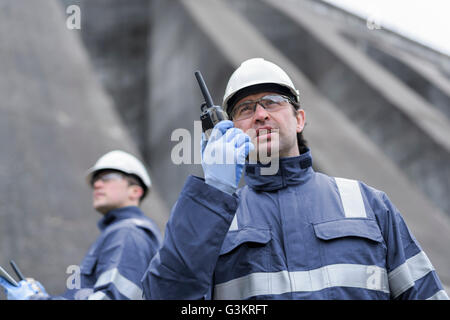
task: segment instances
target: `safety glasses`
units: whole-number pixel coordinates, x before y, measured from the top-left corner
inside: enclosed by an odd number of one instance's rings
[[[101,172],[97,174],[94,174],[91,180],[91,186],[93,187],[96,181],[100,180],[105,183],[111,181],[116,180],[120,180],[125,179],[125,176],[122,174],[118,172]]]
[[[231,118],[234,120],[242,120],[250,118],[255,114],[256,109],[257,105],[259,105],[269,112],[275,112],[287,107],[291,101],[289,97],[281,95],[267,95],[255,100],[250,100],[244,101],[234,107],[231,113]]]

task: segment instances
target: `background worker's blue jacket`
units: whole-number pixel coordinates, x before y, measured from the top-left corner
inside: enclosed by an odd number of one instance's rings
[[[331,177],[312,171],[310,151],[298,157],[281,159],[279,173],[273,176],[259,175],[261,167],[257,165],[247,165],[245,178],[247,185],[231,196],[208,185],[200,178],[189,177],[173,210],[167,226],[163,246],[153,259],[143,280],[145,298],[158,299],[246,299],[250,298],[291,299],[443,299],[448,298],[429,260],[407,228],[400,214],[384,193],[357,181]]]
[[[142,290],[140,281],[151,259],[160,247],[161,241],[161,235],[157,226],[150,218],[146,217],[138,207],[130,206],[109,211],[97,224],[102,233],[91,247],[80,265],[81,277],[81,286],[67,291],[63,297],[69,299],[143,299]],[[68,285],[77,286],[76,279],[68,280]]]

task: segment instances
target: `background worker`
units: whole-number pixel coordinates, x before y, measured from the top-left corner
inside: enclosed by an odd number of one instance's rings
[[[140,210],[139,205],[151,188],[151,180],[143,164],[131,154],[119,150],[115,150],[103,155],[87,173],[87,181],[93,190],[93,207],[104,216],[97,222],[101,233],[84,258],[80,266],[80,288],[70,289],[65,292],[62,297],[49,297],[41,285],[37,282],[38,286],[32,281],[20,281],[20,287],[11,286],[4,279],[0,282],[5,288],[8,299],[27,299],[41,298],[56,299],[60,298],[71,299],[89,299],[93,300],[112,299],[142,299],[142,289],[140,281],[151,259],[160,247],[161,239],[161,234],[155,223]]]
[[[145,296],[150,299],[380,299],[449,299],[429,259],[407,227],[400,213],[384,193],[358,181],[332,177],[313,171],[311,153],[302,136],[306,118],[305,111],[299,106],[299,94],[288,75],[276,65],[260,58],[246,60],[232,75],[225,91],[223,106],[232,121],[222,121],[215,126],[208,141],[203,140],[202,163],[205,179],[189,176],[167,223],[163,246],[151,262],[143,282]],[[267,164],[244,162],[252,148],[262,151],[280,163],[276,174],[266,175],[262,173]],[[229,162],[215,163],[207,160],[213,154],[223,154]],[[238,184],[245,167],[246,186],[238,190]]]

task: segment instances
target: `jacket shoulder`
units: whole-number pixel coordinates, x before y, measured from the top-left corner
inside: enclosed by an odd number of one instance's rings
[[[376,213],[384,213],[388,211],[387,203],[391,202],[390,201],[387,196],[385,192],[370,186],[363,182],[359,181],[360,189],[363,196],[372,210]]]
[[[146,239],[153,238],[159,243],[161,242],[161,234],[159,229],[153,221],[149,219],[135,218],[128,218],[130,219],[125,219],[113,224],[104,230],[101,237],[105,242],[115,241],[115,240],[119,241],[124,238],[129,237],[137,238],[141,241]]]

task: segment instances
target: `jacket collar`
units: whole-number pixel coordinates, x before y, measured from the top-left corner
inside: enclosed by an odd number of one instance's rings
[[[281,158],[279,162],[279,169],[275,175],[261,175],[261,168],[268,167],[271,165],[263,165],[259,163],[255,164],[251,164],[247,163],[245,169],[245,174],[244,178],[248,186],[259,191],[274,191],[289,186],[302,184],[310,178],[313,172],[311,153],[309,149],[309,150],[299,156],[286,158]]]
[[[108,226],[112,224],[121,220],[132,218],[140,217],[143,216],[143,212],[138,207],[134,206],[126,206],[128,207],[124,207],[111,210],[104,215],[98,222],[97,224],[99,229],[102,231]]]

